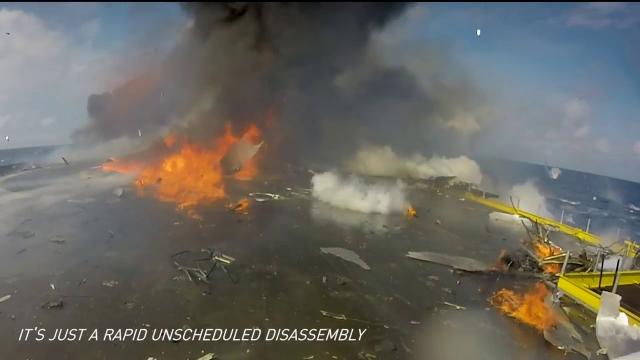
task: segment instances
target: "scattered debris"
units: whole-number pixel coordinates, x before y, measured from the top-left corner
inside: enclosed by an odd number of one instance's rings
[[[64,302],[60,299],[57,299],[59,300],[49,301],[42,305],[42,308],[51,309],[59,309],[63,307],[64,306]]]
[[[555,325],[547,328],[543,330],[543,335],[545,340],[558,349],[566,351],[574,351],[583,355],[588,359],[591,359],[591,354],[585,347],[583,338],[573,325],[562,308],[558,303],[553,302],[551,294],[545,298],[545,303],[550,310],[551,310],[556,321]]]
[[[328,312],[329,311],[320,310],[320,312],[323,316],[328,317],[339,320],[347,320],[354,321],[370,325],[379,326],[383,326],[384,328],[388,328],[388,326],[383,324],[378,324],[364,320],[363,320],[347,317],[343,314],[339,314]]]
[[[111,280],[109,281],[105,281],[101,284],[104,286],[109,287],[115,287],[119,285],[119,282],[116,280]]]
[[[220,164],[226,174],[231,174],[240,171],[243,166],[251,160],[263,145],[264,140],[257,144],[253,144],[246,139],[242,138],[231,146],[220,161]]]
[[[438,219],[436,219],[435,222],[436,224],[441,225],[441,221]]]
[[[27,248],[23,248],[16,252],[16,256],[17,255],[21,254],[27,251]]]
[[[486,272],[492,270],[491,266],[480,261],[474,259],[463,257],[441,254],[433,252],[413,252],[411,251],[406,254],[407,257],[418,260],[436,263],[452,267],[455,269],[471,272]]]
[[[409,322],[411,323],[409,324],[414,325],[420,325],[421,323],[421,322],[413,320]]]
[[[61,157],[61,158],[64,162],[66,165],[70,165],[68,161],[67,161],[65,157]]]
[[[208,353],[201,357],[196,360],[211,360],[215,359],[215,354],[213,353]]]
[[[373,360],[377,358],[376,355],[370,353],[364,352],[359,352],[358,355],[358,359],[363,360]]]
[[[247,215],[248,213],[249,201],[247,198],[243,198],[234,204],[229,204],[227,207],[229,210],[239,214]]]
[[[194,252],[189,250],[182,251],[172,255],[171,258],[178,271],[183,272],[187,279],[193,282],[194,279],[208,284],[212,274],[217,269],[221,269],[234,284],[237,280],[226,267],[233,263],[236,259],[218,251],[210,249],[202,249],[198,252]],[[211,264],[207,270],[200,267],[201,262],[203,262]],[[194,258],[193,254],[205,254],[205,258]],[[190,262],[193,266],[186,266],[182,264]],[[190,257],[186,258],[188,254]],[[180,259],[182,263],[178,261]]]
[[[11,297],[10,293],[9,295],[6,295],[1,298],[0,299],[0,303],[4,302],[10,299]]]
[[[602,291],[601,296],[601,303],[596,320],[596,333],[597,339],[601,347],[606,349],[607,355],[610,359],[624,358],[627,359],[638,359],[640,355],[640,327],[636,326],[630,325],[626,314],[620,311],[620,304],[621,296],[607,291]]]
[[[55,285],[52,283],[49,284],[52,290],[55,290]]]
[[[259,202],[271,200],[279,200],[284,199],[281,195],[272,193],[254,192],[256,193],[252,192],[247,195],[255,200],[253,201]]]
[[[119,198],[121,198],[124,194],[124,189],[121,187],[114,189],[114,194]]]
[[[448,306],[455,308],[457,310],[466,310],[466,307],[458,305],[445,301],[442,302],[442,303]]]
[[[417,218],[418,216],[416,211],[414,207],[413,206],[409,206],[406,211],[406,216],[409,218]]]
[[[67,241],[62,237],[57,235],[55,235],[50,238],[50,242],[58,244],[63,244]]]
[[[347,320],[347,318],[345,315],[341,314],[337,314],[321,310],[320,311],[323,316],[329,317],[340,320]]]
[[[359,255],[352,251],[347,249],[336,247],[331,247],[329,248],[320,248],[321,254],[329,254],[333,255],[342,259],[353,263],[361,267],[366,270],[372,269],[361,259]]]

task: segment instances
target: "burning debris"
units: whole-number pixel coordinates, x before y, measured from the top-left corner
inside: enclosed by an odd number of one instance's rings
[[[409,206],[406,211],[406,214],[407,218],[416,218],[418,217],[417,212],[413,206]]]
[[[557,321],[551,310],[545,303],[545,298],[549,295],[549,291],[543,283],[537,283],[524,294],[520,294],[508,289],[502,289],[495,293],[489,300],[492,305],[507,315],[535,328],[541,332],[553,326]]]
[[[236,203],[234,204],[230,204],[226,207],[231,211],[239,214],[248,215],[249,201],[247,198],[243,198]]]
[[[103,171],[109,171],[125,173],[135,173],[137,176],[135,184],[140,195],[150,194],[161,201],[177,203],[177,210],[187,213],[190,217],[200,218],[195,209],[198,205],[211,203],[226,197],[224,182],[225,178],[222,162],[229,153],[233,146],[241,142],[249,144],[255,142],[260,136],[260,132],[256,126],[252,125],[239,137],[233,134],[231,126],[227,125],[223,135],[215,139],[208,145],[202,145],[183,139],[179,139],[174,135],[169,135],[164,138],[165,156],[159,160],[146,162],[138,161],[116,160],[104,163],[102,167]],[[245,158],[240,167],[232,176],[235,180],[249,180],[257,176],[257,166],[253,152],[250,158]]]

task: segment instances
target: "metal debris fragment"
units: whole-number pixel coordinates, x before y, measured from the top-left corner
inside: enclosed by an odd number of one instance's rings
[[[235,258],[224,254],[218,251],[210,249],[201,249],[200,252],[195,252],[188,250],[182,251],[172,255],[171,258],[178,271],[183,272],[187,279],[193,283],[194,279],[208,284],[212,274],[217,269],[221,269],[229,278],[234,284],[238,281],[229,271],[226,267],[235,261]],[[179,258],[194,253],[203,253],[206,255],[204,258],[186,259],[181,263]],[[211,264],[207,270],[200,267],[200,263],[205,262]],[[182,264],[186,261],[192,262],[193,266],[186,266]],[[178,279],[176,276],[174,279]]]
[[[42,308],[51,309],[59,309],[63,307],[64,306],[64,302],[60,299],[56,300],[50,301],[42,305]]]
[[[114,189],[114,194],[119,198],[121,198],[124,194],[124,189],[121,187]]]
[[[336,247],[332,247],[328,248],[320,248],[321,253],[325,254],[329,254],[333,255],[342,259],[353,263],[361,267],[366,270],[370,270],[371,269],[368,264],[361,259],[359,255],[352,251],[347,249]]]
[[[491,266],[480,261],[474,259],[463,257],[441,254],[433,252],[415,252],[411,251],[406,254],[407,257],[418,260],[436,263],[443,265],[452,267],[455,269],[471,272],[482,272],[491,271]]]
[[[67,240],[62,237],[57,235],[55,235],[50,238],[50,242],[58,244],[62,244],[66,242],[66,241]]]
[[[457,310],[466,310],[466,307],[458,305],[445,301],[442,302],[442,303],[448,306],[455,308]]]
[[[67,161],[65,157],[61,157],[61,158],[64,162],[66,165],[70,165],[68,161]]]
[[[213,353],[208,353],[201,357],[196,360],[211,360],[215,359],[215,354]]]
[[[272,193],[258,192],[252,192],[247,195],[255,200],[253,201],[260,202],[272,200],[279,200],[284,199],[281,195]]]
[[[0,299],[0,303],[4,302],[10,299],[11,297],[10,293],[9,295],[6,295],[1,298]]]
[[[343,314],[337,314],[326,311],[320,310],[321,314],[324,316],[329,317],[340,320],[347,320],[347,317]]]
[[[119,285],[119,282],[116,280],[111,280],[109,281],[105,281],[101,284],[104,286],[109,287],[115,287]]]

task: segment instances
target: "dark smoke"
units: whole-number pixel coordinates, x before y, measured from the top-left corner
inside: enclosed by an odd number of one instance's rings
[[[263,3],[257,4],[202,4],[190,3],[182,6],[193,18],[193,26],[159,69],[152,69],[109,93],[90,96],[88,101],[89,125],[74,134],[76,141],[110,140],[121,136],[137,136],[137,129],[147,132],[168,125],[184,125],[194,138],[207,139],[221,130],[224,121],[230,121],[238,131],[251,122],[257,122],[265,133],[265,141],[277,155],[308,160],[331,161],[351,155],[363,143],[398,145],[412,151],[425,149],[425,135],[432,120],[447,117],[457,105],[452,99],[442,100],[442,96],[434,96],[439,86],[431,86],[428,93],[406,68],[382,65],[367,51],[372,33],[383,28],[407,9],[407,5],[398,3],[286,4]]]

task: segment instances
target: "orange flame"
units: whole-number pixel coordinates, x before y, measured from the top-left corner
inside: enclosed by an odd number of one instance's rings
[[[508,289],[502,289],[495,293],[489,300],[491,304],[507,315],[516,319],[541,331],[547,329],[556,324],[557,319],[553,313],[544,302],[545,297],[550,293],[543,283],[538,283],[523,295],[518,294]]]
[[[244,214],[244,215],[248,214],[249,202],[249,201],[246,197],[239,200],[236,204],[232,204],[228,205],[228,208],[233,211],[237,213]]]
[[[533,249],[539,259],[541,259],[550,256],[557,255],[562,253],[562,249],[556,246],[549,244],[544,243],[540,241],[535,241],[533,244]],[[555,274],[560,272],[561,268],[561,264],[544,264],[543,267],[543,272],[548,273]]]
[[[115,160],[102,164],[102,170],[107,171],[125,173],[137,173],[135,184],[140,195],[150,194],[161,201],[177,203],[177,210],[186,212],[191,217],[199,218],[194,209],[197,205],[210,203],[226,197],[223,172],[220,162],[228,152],[231,146],[242,139],[251,142],[259,140],[261,135],[259,129],[255,125],[251,125],[240,138],[234,135],[229,124],[227,124],[223,135],[213,141],[212,146],[207,147],[178,138],[172,134],[167,135],[163,140],[166,147],[171,152],[160,161],[147,164],[143,163]],[[233,177],[237,179],[249,180],[254,178],[257,174],[257,165],[255,159],[251,159]]]
[[[409,218],[413,218],[417,217],[417,211],[411,205],[407,208],[406,212],[406,216]]]

